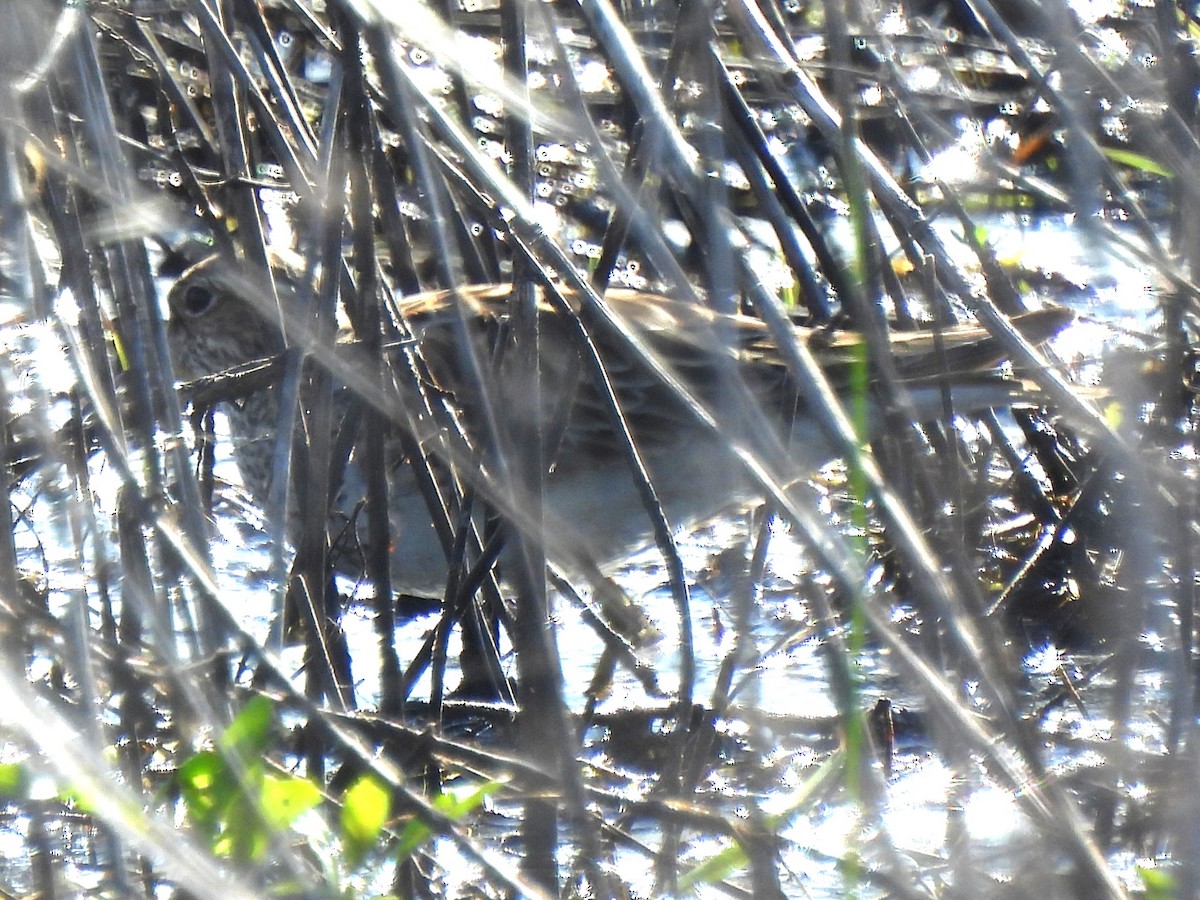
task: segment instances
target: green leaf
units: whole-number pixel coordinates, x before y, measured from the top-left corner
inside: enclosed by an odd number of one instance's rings
[[[1102,148],[1103,155],[1114,163],[1136,169],[1147,173],[1161,176],[1167,178],[1174,178],[1176,173],[1167,168],[1157,161],[1137,152],[1120,148]]]
[[[1179,896],[1178,887],[1172,874],[1164,870],[1140,865],[1137,869],[1137,875],[1144,888],[1144,897],[1148,900],[1174,900]]]
[[[488,781],[473,790],[465,792],[457,792],[453,791],[442,794],[435,798],[433,805],[448,817],[455,821],[459,821],[482,804],[483,800],[503,787],[503,781]]]
[[[299,816],[317,806],[321,801],[321,793],[318,787],[309,780],[292,775],[268,773],[264,777],[260,801],[263,814],[269,825],[278,828],[290,827]]]
[[[225,731],[218,743],[219,748],[226,752],[231,752],[243,757],[261,755],[268,745],[268,740],[273,720],[273,703],[266,697],[258,695],[251,699]]]
[[[215,751],[203,751],[194,755],[180,766],[177,777],[188,813],[201,822],[212,822],[228,802],[232,786],[225,762]]]
[[[77,786],[71,786],[59,792],[58,797],[64,803],[72,806],[79,811],[91,815],[98,814],[100,807],[94,800],[95,792],[90,789]]]
[[[414,817],[407,824],[399,836],[397,856],[401,860],[406,859],[432,835],[432,830],[423,821]]]
[[[341,836],[352,866],[357,866],[377,840],[390,814],[391,796],[387,786],[369,772],[357,779],[344,794],[340,820]]]
[[[273,835],[292,826],[299,817],[321,803],[322,795],[318,786],[310,780],[268,769],[264,761],[274,721],[273,703],[257,696],[249,702],[217,742],[217,749],[198,752],[180,766],[176,778],[189,820],[201,835],[206,837],[214,854],[242,861],[261,861],[270,850]]]
[[[1119,402],[1115,401],[1105,405],[1103,409],[1103,416],[1106,424],[1115,431],[1119,431],[1124,423],[1125,418],[1123,405]]]
[[[203,751],[196,754],[181,766],[177,776],[185,806],[193,823],[208,839],[215,855],[235,857],[244,860],[261,858],[269,846],[269,822],[272,815],[286,816],[279,801],[274,799],[273,786],[268,783],[276,776],[266,776],[261,763],[244,766],[239,779],[224,756],[216,751]]]
[[[737,841],[684,874],[678,885],[680,893],[690,891],[700,884],[713,884],[724,880],[734,873],[743,869],[748,865],[749,860],[741,845]]]
[[[0,799],[7,800],[18,800],[27,798],[29,785],[29,774],[24,765],[17,763],[0,764]]]
[[[432,802],[433,807],[454,821],[458,821],[481,804],[486,797],[503,787],[503,781],[488,781],[473,790],[465,792],[446,792],[435,797]],[[432,835],[432,829],[420,819],[414,817],[400,834],[398,852],[398,858],[403,859],[408,857]]]

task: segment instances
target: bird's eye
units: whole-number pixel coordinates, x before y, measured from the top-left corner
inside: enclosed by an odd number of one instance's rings
[[[215,302],[217,294],[209,287],[201,284],[191,284],[182,291],[180,307],[182,312],[191,317],[195,317],[205,314]]]

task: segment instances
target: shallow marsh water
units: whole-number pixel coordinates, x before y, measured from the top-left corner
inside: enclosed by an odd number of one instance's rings
[[[870,640],[850,659],[861,710],[885,697],[894,707],[895,746],[883,796],[865,797],[837,777],[811,782],[841,752],[824,604],[832,601],[830,583],[786,526],[774,526],[764,579],[748,605],[738,594],[740,564],[754,530],[745,517],[730,517],[680,536],[692,597],[697,675],[694,700],[719,709],[713,725],[712,766],[696,792],[712,810],[741,825],[774,816],[782,843],[780,878],[788,896],[880,896],[898,893],[869,876],[874,855],[907,855],[914,880],[936,895],[943,879],[968,896],[962,866],[979,865],[981,896],[1010,884],[1019,895],[1068,896],[1051,881],[1062,861],[1046,853],[1012,789],[997,780],[979,756],[950,760],[920,695],[886,648]],[[1038,710],[1049,777],[1075,786],[1082,806],[1097,805],[1116,790],[1103,768],[1116,756],[1140,754],[1147,781],[1122,784],[1130,812],[1120,826],[1135,832],[1138,800],[1163,789],[1148,782],[1168,742],[1160,709],[1169,703],[1179,620],[1166,579],[1150,584],[1133,673],[1133,709],[1121,711],[1120,669],[1095,646],[1057,648],[1045,633],[1016,631],[1030,692],[1020,699],[1026,709]],[[1105,377],[1102,353],[1111,346],[1139,346],[1137,335],[1155,325],[1158,285],[1141,265],[1070,216],[1020,212],[986,217],[986,235],[1001,260],[1030,272],[1026,294],[1071,305],[1083,315],[1055,344],[1059,355],[1087,382]],[[100,608],[101,579],[111,577],[114,595],[121,579],[97,556],[115,543],[110,520],[117,508],[117,482],[103,454],[94,454],[87,493],[95,508],[61,500],[71,489],[50,479],[14,499],[37,528],[17,527],[22,562],[45,578],[45,599],[52,613],[80,625]],[[668,699],[649,695],[630,673],[622,670],[597,706],[582,746],[590,785],[609,793],[600,803],[619,821],[622,804],[654,798],[663,748],[649,739],[670,734]],[[276,592],[261,518],[232,485],[218,489],[215,556],[220,600],[261,643],[270,646]],[[651,650],[656,674],[669,694],[680,667],[679,618],[657,554],[648,550],[622,567],[618,580],[660,626],[663,638]],[[562,226],[558,209],[598,188],[594,166],[567,143],[547,143],[539,149],[538,215],[550,231]],[[59,336],[33,328],[7,342],[20,405],[73,385],[75,374],[64,369]],[[602,645],[568,602],[558,599],[554,618],[568,708],[581,716]],[[367,594],[351,584],[339,585],[351,601],[341,620],[352,652],[358,704],[367,713],[379,702],[377,639]],[[828,528],[869,538],[854,514],[844,471],[834,467],[818,476]],[[618,100],[609,66],[586,59],[596,44],[567,34],[589,102],[602,106]],[[508,797],[492,800],[479,828],[485,845],[505,849],[522,824],[518,800]],[[454,841],[440,840],[434,855],[446,872],[446,894],[468,895],[481,868]],[[650,855],[628,841],[615,850],[611,864],[634,891],[649,897],[655,885]],[[481,151],[502,160],[502,102],[481,93],[471,98]],[[1107,861],[1128,888],[1139,887],[1137,836],[1115,841]],[[416,651],[437,619],[433,613],[405,618],[397,627],[402,661]],[[712,860],[727,843],[712,830],[688,840],[679,852],[685,868]],[[511,736],[495,719],[464,717],[449,723],[486,747],[491,734],[502,750]],[[902,592],[882,592],[896,629],[919,631],[918,614]],[[996,535],[1029,527],[1029,515],[999,502],[987,515]],[[415,55],[411,61],[430,82],[430,92],[444,98],[453,88],[446,71]],[[723,664],[737,651],[755,661],[738,669],[729,706],[718,691]],[[938,69],[913,67],[912,77],[934,93],[952,87]],[[823,196],[822,172],[791,159],[806,189]],[[580,264],[600,254],[596,243],[567,238],[571,254]],[[218,480],[236,483],[226,439],[219,439]],[[312,83],[328,83],[329,58],[316,56],[304,73]],[[642,288],[646,279],[635,263],[623,262],[614,279]],[[52,658],[35,656],[28,669],[49,684],[56,678]],[[280,649],[284,669],[304,681],[299,648]],[[663,832],[636,819],[632,837],[654,846]],[[971,161],[978,147],[966,133],[951,153]],[[871,560],[872,584],[891,585],[887,565]],[[775,287],[790,282],[790,274],[767,268],[760,274]],[[968,682],[961,691],[964,705],[973,710],[978,685]],[[494,58],[495,42],[475,38],[478,56]],[[930,167],[941,177],[953,174],[949,155]],[[283,214],[275,208],[279,241],[290,244]],[[73,411],[59,403],[50,421],[67,423]],[[1087,679],[1087,701],[1063,687]],[[998,617],[983,624],[1000,632],[1014,626]],[[862,96],[863,103],[887,110],[883,96]],[[615,116],[600,123],[623,141]],[[266,179],[284,179],[278,166],[259,172]],[[668,235],[686,235],[686,227],[667,222]],[[952,248],[962,243],[945,227],[942,234]],[[559,850],[565,859],[575,849],[568,838]],[[1012,549],[997,537],[996,557]],[[264,189],[261,205],[279,207]],[[114,697],[100,705],[111,719]],[[788,140],[786,124],[771,140]],[[828,218],[844,225],[844,209]],[[428,675],[414,696],[428,693]]]

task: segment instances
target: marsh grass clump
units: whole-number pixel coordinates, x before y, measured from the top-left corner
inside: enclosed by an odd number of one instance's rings
[[[754,896],[842,895],[1099,896],[1192,892],[1190,759],[1194,714],[1194,174],[1195,23],[1183,8],[1125,6],[1100,16],[1064,5],[931,2],[917,5],[506,3],[46,3],[16,6],[0,58],[0,310],[3,316],[0,459],[10,478],[0,545],[5,837],[0,886],[9,893],[212,896],[673,895],[716,889]]]

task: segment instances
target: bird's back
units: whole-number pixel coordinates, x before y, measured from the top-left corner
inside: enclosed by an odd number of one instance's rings
[[[453,445],[461,451],[450,460],[462,481],[517,519],[530,501],[498,482],[497,453],[519,452],[518,442],[540,432],[544,440],[546,545],[559,558],[610,563],[649,538],[651,528],[620,437],[625,427],[640,452],[670,521],[678,526],[751,501],[756,493],[739,455],[769,446],[787,448],[790,479],[798,478],[837,453],[835,446],[807,414],[767,325],[749,316],[718,314],[704,307],[642,292],[611,289],[603,299],[620,327],[580,327],[581,302],[569,293],[559,306],[542,294],[536,400],[532,400],[527,356],[511,345],[509,287],[479,285],[413,296],[396,304],[404,328],[413,336],[389,357],[394,364],[407,349],[435,408],[448,411],[450,418],[424,423],[436,431],[415,436],[428,453]],[[203,377],[278,352],[285,343],[262,293],[213,259],[186,272],[170,292],[172,352],[182,376]],[[892,335],[890,345],[896,369],[916,390],[918,417],[937,417],[945,408],[948,385],[957,387],[961,410],[1008,404],[1021,390],[989,370],[1005,356],[998,342],[984,329],[972,326]],[[424,500],[396,446],[391,444],[392,502],[399,588],[430,591],[445,580],[444,554]],[[269,388],[227,403],[236,459],[249,489],[262,502],[271,483],[278,413],[275,389]],[[856,333],[796,328],[794,335],[818,357],[836,388],[844,383],[853,360],[862,356],[863,338]],[[1046,339],[1070,319],[1055,309],[1016,318],[1013,323],[1033,343]],[[355,509],[362,482],[352,463],[338,507]],[[430,438],[455,422],[463,426],[466,441],[440,443]],[[384,409],[396,423],[414,422],[409,410]]]

